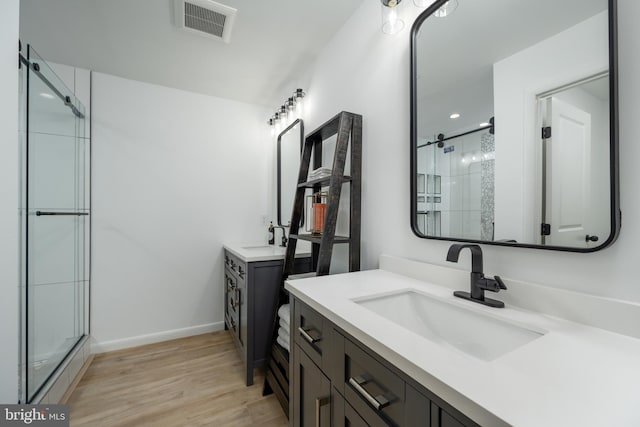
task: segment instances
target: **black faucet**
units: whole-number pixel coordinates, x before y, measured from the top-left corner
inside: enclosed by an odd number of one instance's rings
[[[498,292],[502,289],[507,290],[506,286],[499,276],[496,276],[492,279],[484,277],[483,270],[482,251],[479,245],[472,245],[454,244],[449,248],[447,256],[447,261],[452,262],[458,262],[460,252],[465,248],[469,248],[472,255],[472,270],[470,276],[470,292],[455,291],[454,296],[462,298],[492,307],[500,308],[504,308],[504,302],[484,297],[484,291]]]
[[[281,247],[286,247],[288,240],[286,236],[285,230],[285,226],[274,226],[271,221],[267,230],[271,233],[271,237],[267,243],[271,245],[275,244],[275,229],[278,228],[282,229],[282,232]]]

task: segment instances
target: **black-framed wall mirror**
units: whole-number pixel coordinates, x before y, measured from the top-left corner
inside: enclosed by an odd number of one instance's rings
[[[411,33],[411,226],[417,237],[582,252],[589,252],[604,248],[615,241],[620,227],[618,168],[616,0],[438,0],[416,19]]]
[[[288,226],[290,223],[295,193],[297,187],[301,153],[303,145],[304,133],[304,124],[302,119],[297,119],[279,134],[277,140],[277,221],[278,225]]]

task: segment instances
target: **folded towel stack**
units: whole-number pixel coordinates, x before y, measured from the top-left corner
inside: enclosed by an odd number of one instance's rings
[[[278,330],[277,343],[284,348],[289,352],[290,348],[289,342],[290,342],[290,304],[283,304],[278,310],[278,314],[279,320]]]
[[[309,180],[317,179],[326,177],[331,175],[332,170],[329,168],[323,167],[321,167],[309,172],[308,177]]]

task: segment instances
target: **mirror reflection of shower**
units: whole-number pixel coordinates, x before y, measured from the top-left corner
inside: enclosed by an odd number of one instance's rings
[[[487,240],[494,240],[494,183],[495,145],[494,141],[495,125],[493,116],[477,128],[447,135],[443,133],[434,134],[433,138],[418,145],[418,196],[418,227],[421,233],[436,237],[443,236]]]

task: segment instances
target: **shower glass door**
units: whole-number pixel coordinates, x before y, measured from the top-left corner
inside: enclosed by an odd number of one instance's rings
[[[85,108],[33,48],[28,47],[27,63],[23,65],[26,70],[26,124],[27,134],[24,160],[26,184],[24,192],[25,214],[24,236],[25,276],[23,331],[23,395],[28,403],[55,373],[64,359],[84,335],[86,330],[85,313],[89,266],[89,139],[85,132]]]

